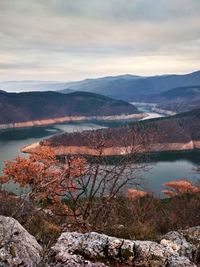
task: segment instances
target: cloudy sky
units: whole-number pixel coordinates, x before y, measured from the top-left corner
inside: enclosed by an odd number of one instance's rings
[[[77,80],[85,78],[122,74],[128,73],[142,75],[148,75],[168,73],[186,73],[200,69],[200,0],[0,0],[0,80],[56,80],[64,81]]]

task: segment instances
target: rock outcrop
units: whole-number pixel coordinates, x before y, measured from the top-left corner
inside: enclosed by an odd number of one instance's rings
[[[55,245],[52,249],[55,254],[55,260],[66,263],[75,258],[78,262],[83,257],[94,261],[113,262],[127,266],[150,267],[191,267],[198,266],[192,261],[196,260],[195,255],[198,249],[195,245],[186,240],[184,236],[177,232],[171,232],[164,236],[160,243],[161,244],[151,241],[143,241],[119,239],[114,237],[110,237],[103,234],[99,234],[94,232],[83,234],[75,232],[67,232],[62,234]],[[71,265],[62,265],[66,267]],[[78,264],[73,266],[79,266]]]
[[[56,261],[49,263],[48,267],[109,267],[103,263],[101,263],[95,262],[95,263],[84,259],[84,257],[76,255],[70,255],[70,253],[65,261],[58,260],[54,260]]]
[[[190,259],[192,261],[195,254],[197,249],[196,246],[186,240],[184,236],[178,232],[174,231],[171,231],[164,236],[160,243],[164,246],[169,247],[181,256],[184,256]]]
[[[68,232],[62,233],[56,243],[48,252],[44,258],[42,249],[34,237],[29,234],[15,219],[7,217],[0,216],[0,267],[71,267],[101,267],[116,266],[155,267],[195,267],[200,266],[199,248],[200,246],[200,227],[195,227],[180,231],[172,231],[163,236],[160,242],[131,240],[116,238],[94,232],[86,233]]]
[[[8,217],[0,216],[0,267],[12,267],[16,266],[25,267],[36,267],[40,263],[42,250],[41,246],[37,243],[36,239],[25,230],[19,223],[19,222],[12,218]]]

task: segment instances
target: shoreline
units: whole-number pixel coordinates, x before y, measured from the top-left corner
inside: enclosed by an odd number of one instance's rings
[[[200,148],[200,141],[194,141],[192,140],[186,143],[159,143],[150,145],[148,149],[145,149],[141,147],[137,147],[135,151],[133,147],[105,147],[101,156],[125,156],[131,153],[139,152],[140,153],[168,152],[173,151],[180,151],[199,150]],[[66,155],[78,155],[76,154],[91,156],[99,156],[99,151],[96,150],[92,148],[84,146],[59,146],[55,147],[51,146],[49,147],[54,151],[57,156]],[[34,143],[21,148],[21,152],[23,153],[27,153],[29,154],[34,153],[35,149],[39,148],[41,146],[39,142]]]
[[[172,111],[159,108],[155,106],[155,107],[152,108],[152,111],[157,113],[160,114],[168,116],[173,116],[177,114],[176,112]]]
[[[142,102],[131,102],[129,103],[137,107],[138,109],[144,107],[149,107],[150,109],[149,113],[154,112],[152,113],[157,113],[161,115],[172,116],[176,115],[177,113],[172,110],[168,110],[160,108],[158,105],[158,103],[154,103]]]
[[[16,129],[32,127],[36,127],[52,125],[58,123],[70,122],[87,121],[93,120],[102,121],[122,120],[137,119],[142,119],[147,117],[148,115],[145,113],[134,113],[136,114],[132,114],[124,115],[125,114],[120,115],[102,116],[68,116],[56,118],[37,120],[28,121],[24,122],[20,122],[4,124],[0,124],[0,131],[3,131],[11,129]]]

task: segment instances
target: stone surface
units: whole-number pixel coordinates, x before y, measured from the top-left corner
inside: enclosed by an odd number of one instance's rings
[[[62,234],[55,245],[52,249],[54,251],[56,260],[68,264],[74,260],[78,263],[82,261],[82,266],[90,266],[88,265],[84,265],[84,257],[96,261],[105,261],[109,260],[131,266],[146,267],[167,267],[184,266],[192,267],[197,266],[191,262],[192,255],[194,246],[186,241],[186,239],[178,233],[171,232],[164,237],[169,239],[163,239],[160,244],[150,241],[136,241],[121,239],[100,234],[94,232],[83,234],[75,232],[67,232]],[[62,265],[66,267],[71,265]]]
[[[48,252],[46,257],[42,259],[42,249],[34,237],[29,234],[17,221],[12,218],[0,216],[0,267],[70,267],[107,267],[111,262],[117,266],[153,267],[197,267],[200,262],[198,257],[200,233],[200,227],[194,227],[186,230],[175,232],[175,231],[167,233],[162,239],[160,244],[152,241],[145,241],[129,240],[112,237],[106,235],[93,232],[88,233],[66,232],[61,235],[54,246]],[[194,264],[195,260],[197,265]]]
[[[147,267],[152,266],[161,267],[166,265],[167,259],[173,255],[174,255],[174,251],[169,247],[165,247],[155,242],[149,241],[135,241],[135,261],[134,259],[135,266]]]
[[[188,258],[181,256],[183,257],[177,256],[173,256],[169,258],[167,262],[167,265],[165,266],[170,267],[197,267],[197,265],[196,264],[191,262]]]
[[[192,227],[184,230],[174,231],[170,232],[165,235],[161,241],[161,244],[165,246],[169,246],[170,247],[181,256],[184,256],[197,263],[200,265],[200,226],[195,226],[197,227]]]
[[[123,262],[128,264],[132,264],[134,257],[134,242],[130,240],[120,239],[113,237],[108,237],[108,251],[107,253],[108,257],[117,261]]]
[[[84,234],[73,232],[68,232],[62,234],[55,245],[52,249],[56,254],[56,259],[64,261],[69,258],[69,254],[78,254],[83,255],[87,258],[95,260],[108,259],[106,258],[117,261],[122,262],[132,263],[134,256],[134,250],[133,252],[134,245],[134,241],[120,239],[113,237],[111,237],[93,232]]]
[[[66,255],[65,253],[65,258],[60,259],[56,258],[54,258],[56,259],[47,266],[52,267],[108,267],[105,264],[96,262],[95,263],[84,259],[85,258],[79,255],[71,254]]]
[[[174,231],[171,231],[164,236],[160,243],[164,246],[167,247],[169,247],[176,252],[181,256],[184,256],[192,260],[194,255],[196,251],[196,247],[191,243],[186,240],[185,237],[178,232]]]
[[[81,266],[90,267],[107,267],[102,263],[93,263],[90,261],[86,261],[82,255],[83,254],[91,259],[95,259],[99,258],[103,255],[101,251],[106,244],[107,240],[106,240],[104,235],[99,235],[99,239],[96,239],[95,233],[89,233],[84,235],[80,233],[72,232],[67,232],[62,234],[55,245],[52,249],[55,254],[55,260],[57,263],[50,266],[63,267],[77,267]]]
[[[189,241],[193,243],[193,244],[200,245],[200,226],[195,226],[197,227],[192,227],[185,230],[181,230],[179,231],[180,233],[181,234]]]
[[[0,216],[0,267],[10,267],[14,266],[27,267],[37,267],[41,259],[42,248],[37,242],[35,238],[26,231],[15,219],[8,217]]]

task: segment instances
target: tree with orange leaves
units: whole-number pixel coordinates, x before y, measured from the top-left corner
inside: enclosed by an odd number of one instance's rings
[[[167,189],[162,191],[164,194],[170,197],[173,197],[178,195],[189,194],[193,194],[200,193],[200,189],[192,184],[191,182],[184,179],[185,180],[181,180],[171,181],[164,184],[167,188]]]
[[[59,213],[65,214],[69,211],[67,205],[63,204],[62,200],[65,195],[68,191],[76,190],[77,185],[75,181],[85,172],[85,159],[78,157],[73,157],[69,158],[67,162],[61,162],[56,159],[56,156],[52,150],[48,147],[40,147],[34,154],[30,154],[27,158],[19,157],[12,161],[8,161],[5,163],[4,172],[3,170],[4,175],[0,177],[1,184],[3,184],[11,181],[18,184],[22,188],[28,188],[28,193],[27,195],[29,200],[39,203],[41,207],[48,208]]]
[[[5,165],[4,172],[4,176],[0,177],[0,182],[5,183],[13,181],[23,188],[29,187],[29,192],[26,199],[31,200],[33,204],[38,203],[40,207],[49,208],[57,214],[65,215],[66,213],[70,219],[70,223],[80,224],[86,227],[90,227],[90,221],[97,222],[100,216],[107,216],[108,209],[107,208],[114,199],[122,194],[125,186],[131,182],[131,186],[138,185],[138,180],[137,173],[141,170],[145,169],[145,163],[141,164],[141,159],[143,155],[138,154],[138,147],[134,150],[128,150],[129,154],[125,157],[121,157],[115,162],[110,161],[111,158],[103,157],[106,137],[103,137],[95,144],[92,136],[87,136],[94,149],[96,157],[82,157],[78,155],[71,156],[67,155],[63,157],[59,156],[60,160],[56,158],[54,147],[44,142],[37,148],[32,151],[27,158],[18,157],[13,161],[8,161]],[[68,206],[62,203],[64,198],[68,204]]]

